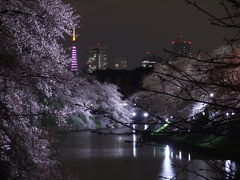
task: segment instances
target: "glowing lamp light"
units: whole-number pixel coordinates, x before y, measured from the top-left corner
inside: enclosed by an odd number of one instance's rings
[[[149,115],[146,111],[143,115],[144,117],[148,117]]]
[[[175,44],[175,41],[170,42],[173,44]]]
[[[189,40],[188,44],[192,44],[191,40],[190,42]]]
[[[134,117],[136,117],[137,113],[135,112],[133,112],[132,115]]]

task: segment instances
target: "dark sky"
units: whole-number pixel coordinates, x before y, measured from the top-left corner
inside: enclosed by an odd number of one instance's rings
[[[71,4],[82,17],[80,23],[80,27],[77,31],[78,35],[78,50],[81,66],[86,62],[87,56],[86,52],[88,47],[94,46],[98,42],[105,44],[108,48],[108,57],[110,62],[116,57],[125,57],[128,61],[129,68],[134,68],[140,65],[141,59],[145,54],[148,49],[154,54],[165,57],[164,53],[162,49],[166,48],[171,50],[170,42],[175,39],[176,35],[180,32],[182,32],[186,40],[192,41],[192,51],[197,52],[198,50],[209,51],[223,44],[223,38],[228,37],[233,33],[228,30],[224,30],[209,24],[208,17],[201,13],[194,8],[186,3],[185,0],[63,0],[66,2]],[[217,5],[218,0],[197,0],[201,5],[212,13],[222,16],[224,15],[224,11]]]

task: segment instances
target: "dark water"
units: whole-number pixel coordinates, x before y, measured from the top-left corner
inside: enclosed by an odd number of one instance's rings
[[[61,139],[59,146],[60,159],[65,169],[74,174],[81,180],[141,180],[178,179],[194,180],[205,179],[201,176],[208,178],[231,179],[237,170],[236,162],[229,160],[212,160],[202,159],[195,155],[200,153],[198,152],[192,152],[182,151],[166,144],[153,146],[139,146],[137,143],[137,135],[132,135],[128,136],[124,135],[109,135],[105,136],[91,133],[90,131],[84,131],[82,132],[70,133]],[[124,128],[120,129],[110,130],[115,132],[127,132],[128,130]],[[125,140],[133,141],[133,143],[126,143]],[[101,130],[104,131],[110,131],[108,130]]]

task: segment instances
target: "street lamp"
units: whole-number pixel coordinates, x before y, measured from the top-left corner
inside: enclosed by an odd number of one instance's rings
[[[210,93],[210,97],[213,97],[215,95],[212,93]]]

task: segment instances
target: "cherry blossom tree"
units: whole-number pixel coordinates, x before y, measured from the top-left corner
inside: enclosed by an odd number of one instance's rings
[[[239,117],[240,113],[239,109],[240,105],[239,97],[240,93],[239,58],[239,34],[240,30],[239,21],[240,15],[239,11],[240,5],[239,1],[235,0],[218,0],[219,4],[226,12],[226,17],[218,17],[200,6],[199,1],[189,0],[185,1],[210,17],[210,23],[221,28],[225,28],[237,33],[230,39],[225,39],[225,44],[221,47],[217,48],[214,52],[208,53],[199,52],[197,55],[187,56],[180,54],[176,54],[168,50],[164,50],[168,53],[175,55],[181,56],[180,60],[163,59],[162,62],[156,65],[153,73],[144,79],[141,91],[132,97],[137,100],[138,105],[150,111],[151,115],[160,122],[154,126],[160,131],[153,131],[148,134],[159,134],[171,139],[183,138],[182,143],[190,144],[207,148],[205,145],[214,149],[216,153],[223,154],[234,152],[236,160],[237,155],[235,149],[239,149],[239,130],[240,126]],[[234,169],[226,170],[226,164],[218,163],[218,160],[213,160],[214,173],[220,173],[228,179],[239,179],[239,173]],[[193,171],[187,169],[188,164],[185,164],[181,167],[183,171],[187,170],[204,179],[221,179],[216,176],[211,178],[206,177],[203,172],[210,169],[203,169],[201,173]],[[222,169],[218,169],[217,164],[221,165]],[[200,155],[205,157],[204,152]],[[179,171],[174,178],[178,177]],[[168,117],[173,116],[173,120]],[[170,178],[163,177],[165,180]],[[169,118],[167,123],[166,118]]]
[[[78,17],[71,6],[64,4],[59,0],[2,0],[0,3],[0,39],[2,44],[0,48],[0,140],[0,168],[5,170],[0,172],[0,176],[5,178],[30,179],[50,179],[54,178],[61,179],[60,173],[57,168],[58,164],[54,157],[54,152],[52,146],[54,140],[48,132],[49,127],[64,126],[70,128],[90,128],[103,127],[106,123],[124,122],[128,122],[130,117],[129,108],[121,106],[122,102],[120,94],[115,86],[106,84],[101,84],[90,78],[81,74],[74,74],[69,71],[70,59],[60,41],[64,40],[71,33],[72,27],[76,27],[78,22]]]
[[[208,15],[212,24],[221,27],[228,28],[231,30],[236,29],[237,33],[232,39],[226,40],[226,44],[211,53],[198,53],[197,55],[187,56],[180,54],[177,55],[183,57],[176,61],[169,59],[163,59],[162,62],[156,65],[154,72],[143,80],[143,91],[142,91],[132,97],[138,100],[139,105],[148,109],[153,115],[157,113],[160,119],[166,116],[173,116],[187,123],[197,114],[206,112],[210,113],[212,120],[218,120],[219,123],[227,121],[229,125],[229,122],[236,124],[236,117],[233,123],[228,117],[226,120],[226,114],[231,113],[235,115],[239,113],[239,39],[239,26],[237,23],[239,19],[239,3],[236,1],[220,1],[220,4],[226,12],[226,17],[219,18],[204,9],[202,9],[196,1],[187,0],[187,3],[194,6],[199,10]],[[209,129],[215,130],[218,129],[217,124]],[[174,53],[168,50],[165,50],[166,52],[174,54]],[[226,132],[223,130],[222,134]]]

